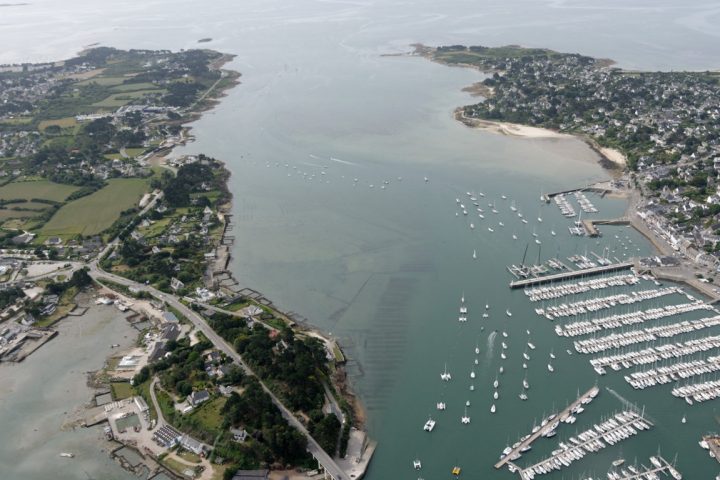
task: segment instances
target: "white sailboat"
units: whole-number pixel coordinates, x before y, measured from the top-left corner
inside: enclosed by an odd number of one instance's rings
[[[518,211],[517,210],[516,205],[515,207],[515,202],[514,199],[511,203],[510,210],[514,212]]]
[[[480,351],[479,346],[477,341],[476,340],[476,345],[474,351],[476,355],[480,353]]]
[[[448,381],[452,379],[451,375],[447,370],[447,364],[445,364],[445,366],[444,371],[440,374],[441,380],[446,381]]]
[[[473,369],[470,374],[470,378],[473,379],[477,376],[476,375],[474,369]]]
[[[493,387],[496,389],[497,389],[499,385],[499,380],[498,382],[497,374],[496,377],[493,383]]]
[[[492,404],[490,411],[490,412],[494,414],[496,412],[496,408],[495,404]]]
[[[499,394],[497,390],[495,390],[493,394],[493,397],[496,401],[499,398]]]
[[[475,248],[473,251],[472,257],[473,259],[477,259],[477,254]]]
[[[506,314],[509,318],[510,316],[511,318],[512,314],[509,309],[506,309]]]
[[[554,368],[551,363],[548,363],[547,366],[548,371],[552,373],[553,371],[554,373]]]

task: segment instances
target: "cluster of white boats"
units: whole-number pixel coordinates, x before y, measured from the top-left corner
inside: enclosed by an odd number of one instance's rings
[[[552,197],[555,203],[559,209],[562,215],[568,218],[575,217],[577,215],[573,206],[570,201],[565,194],[559,194]]]
[[[654,425],[642,416],[633,411],[628,410],[617,413],[610,418],[576,435],[569,438],[568,443],[560,442],[557,449],[552,452],[552,456],[522,470],[523,477],[532,480],[535,476],[550,473],[568,466],[572,463],[583,458],[587,453],[595,453],[605,448],[609,445],[613,445],[635,435],[640,431],[649,429]],[[517,467],[509,465],[510,471],[517,471]]]
[[[660,338],[668,338],[686,333],[698,331],[720,325],[720,316],[714,316],[705,318],[692,320],[687,320],[671,324],[621,332],[622,333],[613,333],[603,336],[574,341],[575,350],[579,353],[589,354],[596,353],[612,349],[616,349],[639,343],[650,342]]]
[[[666,366],[659,366],[655,368],[644,371],[634,372],[624,377],[627,382],[636,389],[641,389],[674,382],[696,376],[720,371],[720,356],[712,356],[705,359],[700,359],[687,362],[681,362]],[[687,403],[692,404],[692,399]],[[686,397],[686,401],[690,398]]]
[[[715,399],[720,397],[720,380],[713,380],[709,381],[681,386],[673,388],[672,393],[676,397],[685,399],[689,404],[694,403],[699,403]]]
[[[580,191],[575,191],[574,195],[577,200],[579,204],[581,209],[586,213],[597,213],[598,210],[587,197],[584,193]]]
[[[640,278],[634,274],[622,274],[617,275],[573,282],[568,282],[558,285],[529,288],[524,290],[525,295],[533,302],[555,299],[570,295],[585,293],[592,290],[598,290],[611,287],[621,287],[634,285],[640,282]]]
[[[556,325],[555,330],[557,336],[572,337],[591,334],[604,329],[608,330],[643,323],[647,321],[654,320],[699,310],[703,310],[712,311],[717,313],[717,309],[711,305],[700,301],[674,305],[670,305],[644,310],[640,310],[622,314],[617,314],[569,323],[562,325]]]
[[[598,374],[602,375],[606,374],[605,368],[610,367],[613,371],[618,371],[624,368],[630,368],[634,366],[646,365],[673,358],[680,359],[688,355],[720,348],[720,335],[698,338],[689,340],[683,343],[672,343],[655,346],[651,346],[640,350],[633,350],[608,356],[597,357],[590,360],[590,363]]]
[[[624,293],[601,297],[586,299],[575,302],[539,308],[535,310],[538,315],[543,316],[551,320],[558,318],[581,315],[591,312],[599,311],[605,309],[613,308],[619,305],[627,305],[658,298],[669,295],[682,292],[681,288],[675,287],[666,287],[664,288],[643,290],[628,294]]]
[[[624,464],[624,459],[619,459],[613,462],[613,466],[619,469],[607,472],[607,480],[662,480],[658,474],[662,474],[664,478],[669,478],[667,474],[676,480],[682,480],[682,475],[670,462],[659,456],[650,456],[651,466],[639,465],[627,465],[626,468],[618,468]],[[594,480],[591,476],[582,480]]]

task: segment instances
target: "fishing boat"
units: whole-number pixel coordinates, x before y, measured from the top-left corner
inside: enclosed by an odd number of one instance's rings
[[[451,473],[456,476],[459,476],[461,472],[461,468],[458,466],[454,466],[451,472]]]
[[[424,430],[430,432],[434,429],[436,422],[430,417],[423,427]]]

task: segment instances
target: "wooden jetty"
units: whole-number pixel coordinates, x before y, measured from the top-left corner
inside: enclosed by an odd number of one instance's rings
[[[600,392],[597,386],[594,386],[579,397],[555,417],[538,430],[516,446],[515,448],[506,455],[501,458],[502,459],[493,466],[497,469],[501,469],[505,464],[510,464],[519,471],[523,470],[512,463],[511,459],[527,446],[532,444],[536,439],[549,432],[553,427],[554,421],[566,418],[579,405],[588,398]]]
[[[564,272],[532,278],[523,279],[510,282],[509,286],[511,289],[524,288],[529,286],[542,284],[557,281],[563,281],[579,277],[629,269],[634,266],[634,262],[622,262],[614,264]]]
[[[715,459],[720,463],[720,436],[716,435],[706,435],[701,438],[707,443],[709,451],[713,454]]]

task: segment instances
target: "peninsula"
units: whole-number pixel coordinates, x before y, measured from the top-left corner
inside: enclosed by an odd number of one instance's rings
[[[335,342],[306,326],[299,325],[254,291],[240,288],[227,270],[231,243],[229,172],[221,161],[202,155],[174,157],[172,149],[192,139],[185,124],[213,106],[226,91],[239,83],[239,73],[222,68],[233,57],[209,50],[165,51],[123,50],[101,47],[83,51],[78,57],[59,62],[0,66],[0,325],[0,362],[19,362],[57,334],[52,326],[61,319],[84,314],[74,301],[77,292],[91,291],[99,305],[112,306],[141,332],[135,349],[114,353],[94,381],[113,400],[98,402],[81,422],[86,425],[105,424],[106,437],[136,451],[154,471],[200,478],[233,478],[237,471],[322,470],[337,480],[361,477],[372,453],[356,413],[357,404],[345,381],[343,353]]]
[[[584,140],[600,154],[603,166],[615,172],[624,193],[631,198],[627,219],[666,256],[679,256],[685,258],[684,267],[673,269],[668,278],[685,279],[711,296],[718,296],[719,290],[706,286],[714,282],[720,258],[720,73],[714,71],[698,72],[656,72],[630,71],[617,68],[613,61],[537,48],[514,46],[495,47],[454,45],[434,48],[415,44],[414,54],[446,65],[475,68],[486,74],[486,78],[466,90],[484,98],[480,102],[458,108],[454,116],[467,125],[503,134],[530,137],[574,135]]]

